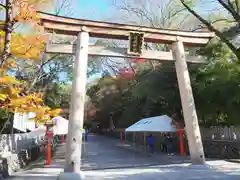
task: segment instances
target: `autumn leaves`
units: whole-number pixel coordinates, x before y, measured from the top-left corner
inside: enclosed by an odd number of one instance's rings
[[[28,88],[25,82],[15,78],[14,73],[17,68],[21,68],[21,61],[28,61],[31,63],[39,63],[42,59],[42,53],[44,50],[47,39],[47,37],[41,34],[35,32],[24,36],[14,31],[14,25],[22,23],[27,23],[35,28],[38,28],[38,18],[36,12],[38,8],[42,6],[46,6],[47,1],[41,0],[15,0],[11,1],[6,1],[6,4],[1,6],[6,13],[6,17],[2,24],[3,28],[0,32],[0,55],[1,59],[0,72],[0,108],[4,109],[10,112],[35,112],[37,116],[33,119],[39,123],[44,123],[60,113],[62,109],[55,109],[53,110],[46,106],[44,104],[43,98],[44,94],[39,90],[36,92],[28,92]],[[7,56],[7,58],[2,58]]]

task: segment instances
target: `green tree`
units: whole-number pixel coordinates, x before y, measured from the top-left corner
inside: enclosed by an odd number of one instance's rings
[[[210,10],[207,14],[207,18],[203,13],[197,11],[198,4],[194,7],[189,5],[189,1],[192,4],[193,1],[185,0],[181,0],[182,5],[194,16],[202,23],[203,27],[204,27],[211,31],[216,33],[216,34],[221,40],[223,42],[231,49],[236,56],[240,59],[240,47],[239,40],[238,35],[239,37],[240,19],[240,1],[238,0],[228,0],[204,1],[205,5],[205,7],[210,6],[217,8],[217,13],[214,9],[211,13]]]
[[[120,77],[114,78],[103,78],[96,84],[88,89],[88,94],[92,101],[96,103],[97,112],[94,120],[97,121],[105,127],[109,127],[110,121],[110,116],[113,117],[114,125],[118,127],[126,127],[140,119],[146,117],[164,114],[171,116],[179,122],[183,122],[181,103],[174,64],[172,63],[145,62],[140,64],[135,64],[136,77],[129,79],[124,79]],[[204,55],[207,59],[208,63],[203,65],[195,64],[189,64],[189,68],[195,101],[200,123],[204,126],[239,124],[238,119],[239,114],[238,110],[240,106],[239,85],[239,60],[235,51],[220,37],[213,40],[204,48],[185,48],[193,55]],[[188,12],[188,8],[194,9],[195,5],[194,1],[185,1],[188,7],[180,5],[183,2],[175,1],[169,1],[170,6],[164,9],[165,13],[161,11],[161,15],[156,11],[149,11],[151,3],[155,3],[154,8],[161,10],[161,6],[157,6],[158,2],[153,1],[149,2],[141,1],[141,3],[127,2],[128,4],[118,1],[115,5],[125,13],[125,17],[130,17],[138,24],[147,24],[154,27],[160,27],[171,28],[171,24],[176,26],[177,23],[179,28],[194,29],[202,28],[202,23]],[[231,29],[234,23],[224,23],[213,12],[207,12],[202,9],[202,17],[207,17],[209,21],[216,20],[213,27],[224,34],[226,29]],[[159,45],[146,44],[146,48],[157,49],[168,49],[168,47]],[[235,45],[229,35],[228,40]],[[169,11],[170,16],[163,16]],[[165,23],[158,19],[165,19]],[[184,23],[180,20],[185,18]],[[153,15],[156,12],[158,16]],[[235,24],[238,21],[234,20]],[[195,23],[188,23],[193,21]]]

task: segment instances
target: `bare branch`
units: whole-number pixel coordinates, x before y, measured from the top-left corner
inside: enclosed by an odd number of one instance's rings
[[[60,1],[61,4],[56,6],[55,10],[55,14],[57,15],[61,15],[59,14],[64,10],[65,13],[63,14],[66,16],[68,16],[72,14],[71,12],[71,8],[69,8],[72,2],[71,0],[64,0]]]
[[[0,8],[1,7],[5,9],[7,8],[6,5],[2,4],[0,4]]]
[[[239,0],[235,0],[235,3],[238,15],[240,13],[240,9]]]
[[[222,19],[218,19],[211,22],[213,24],[221,22],[234,23],[235,21],[224,18],[220,18]]]
[[[217,29],[210,23],[202,17],[195,11],[188,6],[185,2],[184,0],[180,0],[184,7],[193,15],[207,27],[210,31],[215,32],[218,37],[225,43],[227,44],[230,49],[234,52],[239,59],[240,59],[240,53],[238,49],[224,36],[222,32],[221,32]]]
[[[231,2],[229,0],[227,5],[223,0],[217,0],[228,12],[232,15],[234,19],[238,22],[240,21],[240,16],[235,10]]]

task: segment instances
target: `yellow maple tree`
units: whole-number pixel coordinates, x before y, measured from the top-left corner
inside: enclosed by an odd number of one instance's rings
[[[16,33],[12,33],[11,44],[11,54],[15,57],[25,60],[38,60],[42,59],[41,54],[44,50],[46,41],[47,41],[47,36],[41,35],[26,35],[24,36]],[[0,53],[3,53],[5,31],[0,31]]]
[[[13,76],[9,74],[9,70],[14,70],[18,65],[14,59],[15,58],[26,60],[39,60],[43,57],[41,55],[45,47],[46,42],[47,38],[46,36],[36,34],[23,36],[14,32],[10,33],[10,40],[12,41],[6,42],[6,36],[9,36],[9,32],[4,31],[0,31],[0,54],[8,53],[7,59],[2,59],[0,69],[0,108],[4,109],[10,112],[35,112],[36,116],[34,120],[39,123],[44,123],[60,113],[62,109],[51,109],[43,104],[43,93],[37,93],[27,94],[25,90],[24,83],[18,80]],[[37,27],[38,19],[36,11],[37,11],[39,5],[45,5],[49,3],[49,0],[14,0],[11,6],[15,11],[15,16],[11,19],[13,28],[13,23],[22,22],[30,22],[33,26]],[[5,22],[5,26],[8,22]],[[6,46],[9,47],[7,50]]]
[[[22,83],[13,77],[14,76],[3,75],[7,72],[3,71],[1,72],[0,81],[0,108],[2,108],[10,112],[32,112],[36,113],[36,118],[35,116],[34,120],[39,123],[44,123],[49,120],[53,117],[58,115],[62,110],[60,109],[51,109],[48,107],[44,105],[43,99],[43,95],[42,93],[38,93],[26,94],[23,87]]]

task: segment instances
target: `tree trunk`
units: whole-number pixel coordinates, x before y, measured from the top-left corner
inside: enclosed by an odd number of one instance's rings
[[[13,23],[12,19],[13,21],[12,15],[13,17],[12,10],[12,4],[13,6],[12,1],[14,0],[6,0],[5,19],[5,26],[4,28],[5,32],[4,43],[4,47],[0,66],[2,67],[4,62],[10,57],[11,53],[11,36],[13,29]]]

